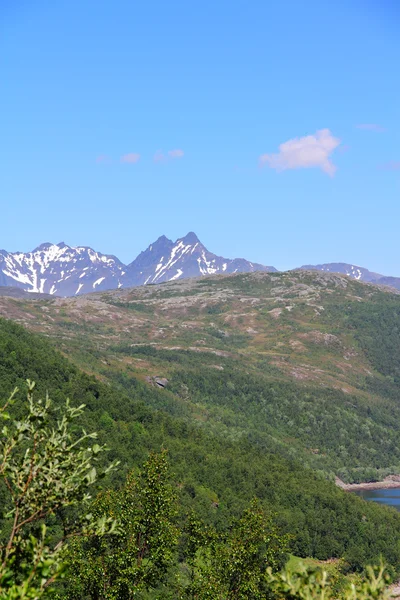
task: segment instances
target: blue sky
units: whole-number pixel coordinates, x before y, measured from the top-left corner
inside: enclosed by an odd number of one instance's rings
[[[0,3],[1,133],[0,161],[1,233],[0,248],[27,251],[45,241],[91,246],[129,262],[162,233],[175,240],[193,229],[211,251],[229,257],[240,257],[286,269],[309,263],[341,261],[357,264],[385,274],[400,275],[399,247],[400,195],[400,8],[396,0],[213,1],[51,0],[4,0]]]

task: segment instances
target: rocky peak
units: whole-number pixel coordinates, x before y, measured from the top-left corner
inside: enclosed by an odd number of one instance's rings
[[[157,283],[183,278],[222,273],[230,273],[242,271],[273,271],[277,269],[252,263],[243,259],[232,260],[217,256],[206,249],[194,232],[190,232],[174,242],[162,235],[127,266],[120,262],[115,256],[103,254],[85,246],[72,247],[62,242],[55,244],[48,242],[41,244],[31,252],[24,253],[20,252],[12,253],[0,252],[0,286],[13,286],[28,292],[41,293],[63,296],[70,296],[103,290]]]
[[[180,242],[180,241],[186,245],[191,245],[200,244],[202,245],[199,239],[195,233],[193,232],[189,232],[182,238],[178,239],[176,243]]]

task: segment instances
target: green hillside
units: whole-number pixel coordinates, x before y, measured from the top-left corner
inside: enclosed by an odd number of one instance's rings
[[[222,531],[233,517],[240,514],[255,495],[267,509],[276,512],[279,525],[290,534],[290,548],[295,554],[323,559],[343,556],[351,568],[360,568],[367,562],[376,562],[381,553],[397,571],[400,567],[400,515],[391,510],[363,502],[358,498],[342,491],[315,472],[307,469],[297,457],[308,456],[310,465],[321,463],[321,471],[335,461],[335,435],[325,422],[326,442],[320,430],[307,432],[307,420],[301,433],[300,419],[311,419],[322,406],[329,416],[352,415],[354,432],[367,422],[372,430],[370,447],[377,447],[379,430],[396,440],[395,413],[396,404],[391,395],[396,385],[395,374],[384,380],[386,397],[370,394],[362,387],[351,395],[321,386],[297,384],[264,358],[259,343],[252,349],[253,338],[247,337],[241,328],[226,327],[230,335],[217,334],[216,317],[233,315],[232,309],[215,304],[215,296],[198,311],[196,319],[184,321],[179,311],[189,308],[179,302],[177,315],[158,313],[149,306],[154,294],[174,298],[169,286],[154,289],[129,291],[125,295],[40,302],[1,299],[14,318],[27,321],[51,335],[48,341],[9,321],[0,320],[0,390],[4,399],[13,387],[28,378],[38,381],[41,393],[47,389],[57,405],[66,395],[77,403],[86,402],[87,408],[82,426],[100,433],[100,442],[107,442],[110,449],[107,459],[121,459],[121,468],[106,485],[119,486],[129,468],[144,462],[150,450],[167,448],[182,509],[193,507],[207,522],[212,522]],[[186,348],[171,349],[171,339],[161,338],[162,343],[153,344],[154,336],[161,330],[161,322],[177,330],[181,338],[192,337]],[[193,351],[193,337],[200,335],[179,326],[194,322],[208,341],[215,338],[215,345],[202,352]],[[115,306],[109,302],[125,304],[132,295],[145,292],[151,298],[137,306]],[[145,380],[150,376],[166,376],[170,379],[165,390]],[[84,372],[54,349],[55,342],[88,372]],[[316,450],[308,452],[309,440],[325,443],[328,451]],[[148,327],[147,344],[132,347],[126,342],[145,338],[142,330]],[[221,280],[224,285],[244,285],[242,277]],[[374,409],[379,402],[382,409],[379,423]],[[386,454],[382,452],[375,465],[381,466]],[[96,320],[100,310],[105,317],[99,324]],[[14,410],[21,410],[23,393]],[[275,326],[276,319],[266,317],[266,322]],[[352,457],[357,451],[357,443],[346,446],[354,449]],[[201,283],[202,288],[222,283]],[[259,320],[265,319],[261,306]],[[231,302],[242,302],[242,295]]]
[[[398,401],[400,380],[400,295],[335,274],[296,271],[289,273],[254,273],[191,280],[72,298],[28,302],[6,298],[0,299],[0,312],[47,336],[79,367],[151,406],[226,441],[244,443],[288,457],[294,457],[333,480],[335,474],[347,481],[377,480],[391,473],[400,473],[400,406]],[[154,377],[167,378],[165,390],[158,387]]]

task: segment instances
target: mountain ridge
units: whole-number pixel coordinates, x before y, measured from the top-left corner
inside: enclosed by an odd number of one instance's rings
[[[88,246],[70,246],[63,241],[56,244],[44,242],[30,252],[9,252],[0,249],[0,287],[13,287],[28,293],[43,294],[65,297],[86,294],[91,292],[133,287],[201,276],[253,272],[278,272],[276,268],[249,261],[243,258],[228,259],[210,252],[192,230],[174,242],[163,234],[145,249],[130,264],[125,264],[114,255],[101,253]],[[304,265],[294,270],[319,271],[344,274],[351,278],[368,283],[387,286],[400,290],[400,277],[386,276],[350,263],[323,263],[314,265]]]
[[[87,246],[70,246],[62,242],[55,244],[48,242],[42,243],[30,252],[16,252],[10,253],[5,250],[0,250],[0,286],[19,288],[26,292],[46,294],[65,297],[106,290],[131,287],[211,274],[260,271],[275,272],[276,268],[251,262],[241,258],[229,259],[218,256],[208,251],[194,232],[190,232],[185,236],[173,242],[164,235],[151,244],[130,263],[126,265],[113,255],[103,254]]]
[[[363,267],[348,263],[322,263],[324,264],[310,265],[304,265],[295,270],[321,271],[326,272],[338,273],[346,275],[354,279],[368,283],[371,283],[379,285],[385,285],[400,290],[400,277],[386,276],[369,270]]]

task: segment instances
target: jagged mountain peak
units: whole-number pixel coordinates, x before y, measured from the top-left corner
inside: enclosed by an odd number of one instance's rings
[[[0,251],[0,285],[7,286],[14,286],[25,291],[37,293],[45,293],[53,295],[70,296],[77,294],[92,292],[98,289],[108,289],[121,286],[126,267],[115,257],[99,253],[88,247],[71,247],[63,242],[56,244],[48,242],[41,244],[32,251],[27,253],[19,252],[9,253],[5,251]]]
[[[172,240],[171,240],[164,235],[162,235],[158,237],[156,241],[149,245],[148,250],[153,251],[153,249],[166,244],[171,244],[173,243]]]
[[[254,263],[242,258],[230,259],[215,255],[206,248],[192,230],[174,242],[163,234],[142,252],[128,265],[124,265],[116,256],[99,253],[89,246],[70,246],[63,242],[56,244],[48,242],[39,245],[31,252],[16,252],[10,253],[5,250],[0,250],[0,286],[13,286],[23,291],[63,296],[69,296],[124,287],[130,287],[200,276],[258,271],[277,272],[274,267]],[[392,287],[400,289],[400,278],[384,276],[353,264],[341,263],[325,263],[316,265],[305,265],[299,269],[342,273],[358,280]]]
[[[190,231],[183,238],[179,238],[176,243],[180,242],[181,241],[182,243],[192,245],[197,244],[201,244],[200,240],[194,232]]]
[[[58,248],[59,244],[56,245],[50,242],[45,242],[36,247],[32,250],[32,254],[35,253],[39,252],[43,252],[48,251],[51,247],[56,246],[57,246]]]
[[[166,237],[162,243],[158,243],[161,238],[155,243],[149,246],[147,250],[141,253],[128,267],[134,285],[145,285],[151,283],[159,283],[184,278],[223,273],[231,273],[243,271],[276,271],[276,268],[252,263],[243,259],[226,259],[209,252],[192,230],[183,237],[178,239],[174,243]]]
[[[123,287],[129,287],[204,275],[260,270],[265,271],[277,271],[273,268],[251,263],[243,259],[226,259],[209,252],[194,232],[190,231],[183,237],[173,242],[163,234],[137,257],[133,262],[126,266],[115,256],[102,254],[87,246],[70,246],[62,242],[55,244],[48,242],[41,244],[31,252],[22,252],[10,253],[0,250],[0,286],[14,286],[25,291],[63,296],[68,296]]]

